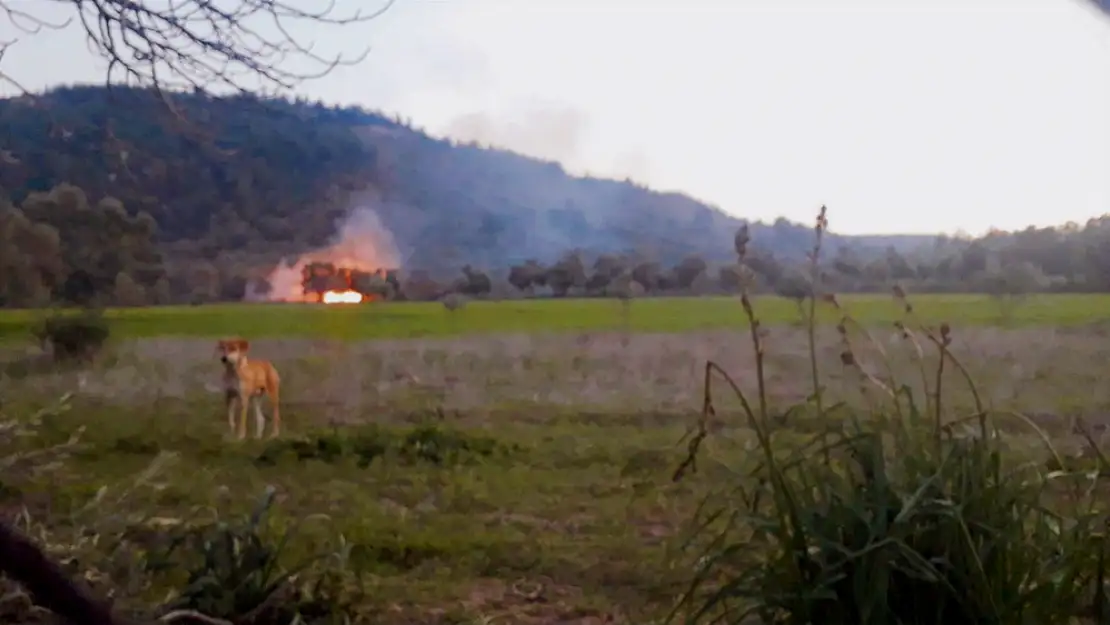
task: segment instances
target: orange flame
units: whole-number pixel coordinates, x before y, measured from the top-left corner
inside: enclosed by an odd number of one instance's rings
[[[344,291],[328,291],[323,293],[321,300],[325,304],[357,304],[362,302],[364,298],[362,294],[353,290],[348,290]]]

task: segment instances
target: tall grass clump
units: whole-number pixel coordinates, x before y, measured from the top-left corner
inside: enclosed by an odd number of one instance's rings
[[[683,479],[693,468],[715,412],[716,382],[737,398],[757,444],[733,483],[717,489],[697,510],[686,547],[693,578],[671,617],[682,622],[877,625],[1049,624],[1107,621],[1103,579],[1105,517],[1098,503],[1100,472],[1067,472],[1047,436],[1023,416],[994,414],[980,401],[977,387],[951,349],[954,331],[946,323],[934,329],[917,322],[908,296],[898,287],[893,294],[905,317],[896,327],[918,366],[913,380],[898,379],[882,346],[841,307],[833,294],[819,292],[821,237],[828,226],[823,206],[816,222],[806,320],[813,394],[804,406],[770,417],[764,368],[766,339],[748,288],[740,296],[740,306],[749,323],[757,375],[750,388],[743,387],[712,361],[706,364],[703,413],[675,479]],[[839,312],[840,362],[859,382],[861,400],[848,404],[829,396],[818,371],[816,310],[819,302]],[[798,435],[786,436],[792,414],[815,409],[823,431],[798,444]],[[1009,418],[1039,443],[1043,453],[1019,451],[997,424]],[[962,414],[945,401],[953,391],[970,393],[974,410]],[[750,240],[746,226],[735,236],[738,261],[743,266]],[[865,363],[856,344],[870,341],[878,363]]]

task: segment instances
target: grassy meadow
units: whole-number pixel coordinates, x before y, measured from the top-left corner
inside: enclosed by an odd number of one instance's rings
[[[913,314],[890,297],[840,297],[840,310],[822,303],[813,343],[794,302],[756,297],[758,351],[738,298],[636,300],[625,317],[619,302],[600,300],[477,302],[450,314],[439,304],[383,304],[349,307],[242,305],[109,310],[113,341],[92,365],[53,365],[26,336],[32,313],[0,312],[0,511],[121,611],[150,618],[196,611],[224,624],[331,623],[552,623],[753,622],[738,612],[762,605],[766,622],[781,614],[825,614],[831,623],[1072,623],[1096,603],[1104,489],[1098,443],[1110,424],[1110,385],[1105,384],[1107,296],[1033,296],[1003,315],[996,301],[976,296],[913,296]],[[283,375],[283,437],[239,442],[228,435],[212,338],[249,336],[255,356],[272,360]],[[0,614],[32,623],[40,617],[27,597],[0,585]],[[897,586],[913,617],[876,598],[880,585]],[[915,568],[917,579],[944,579],[931,596],[896,571]],[[706,362],[728,373],[739,394],[718,374],[706,409]],[[844,334],[833,322],[849,315]]]
[[[440,303],[428,302],[335,306],[292,304],[236,304],[118,309],[108,311],[114,336],[131,338],[243,336],[253,338],[299,337],[356,340],[504,333],[573,332],[630,329],[637,332],[675,333],[745,327],[747,323],[735,297],[649,298],[635,300],[626,312],[619,301],[608,299],[532,299],[497,301],[475,301],[449,315]],[[1074,326],[1110,320],[1110,295],[1033,295],[1009,306],[985,295],[927,295],[914,297],[915,315],[925,323],[949,322],[963,326],[1003,325],[1037,325]],[[900,308],[886,295],[841,295],[841,304],[858,322],[870,325],[889,324],[901,316]],[[799,323],[802,319],[796,302],[771,296],[760,298],[761,317],[766,324]],[[0,311],[0,338],[21,338],[40,315],[32,311]],[[823,306],[818,317],[824,323],[836,322],[840,313]]]

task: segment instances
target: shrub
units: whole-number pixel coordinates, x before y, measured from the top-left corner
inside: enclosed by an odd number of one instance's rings
[[[262,465],[273,465],[284,459],[294,459],[300,462],[311,460],[334,463],[346,458],[355,458],[359,467],[366,467],[376,458],[386,453],[390,446],[391,441],[387,433],[375,427],[368,427],[349,432],[334,432],[309,434],[298,438],[279,439],[268,442],[255,461]]]
[[[978,401],[971,417],[950,414],[944,403],[944,370],[954,370],[977,399],[977,389],[950,350],[951,330],[946,324],[934,330],[913,322],[913,309],[900,288],[894,293],[907,318],[897,326],[917,357],[926,386],[924,396],[915,396],[907,383],[870,372],[859,360],[852,343],[857,333],[868,334],[838,307],[835,297],[818,293],[814,285],[808,299],[814,303],[820,298],[840,311],[841,363],[858,377],[874,408],[864,413],[824,402],[814,348],[815,317],[807,313],[814,393],[809,402],[786,411],[786,426],[794,414],[810,413],[829,425],[802,445],[786,448],[774,439],[780,422],[769,418],[763,369],[764,347],[760,324],[748,292],[741,293],[741,306],[750,323],[757,375],[753,399],[716,364],[706,363],[704,411],[689,444],[689,454],[673,476],[679,480],[696,467],[696,457],[714,411],[713,381],[722,379],[739,400],[758,444],[755,467],[739,473],[734,484],[706,499],[695,518],[687,552],[693,556],[694,575],[675,613],[687,622],[823,624],[827,625],[1073,623],[1081,614],[1103,623],[1104,522],[1094,498],[1100,471],[1071,471],[1032,422],[1018,419],[1044,442],[1049,464],[1010,452],[992,414]],[[812,284],[817,285],[817,257],[826,223],[823,208],[816,227]],[[737,235],[737,252],[742,262],[747,246],[747,231]],[[926,360],[925,344],[934,346],[935,363]],[[927,362],[935,366],[935,377],[926,372]]]
[[[320,563],[336,565],[334,561],[316,555],[291,565],[286,550],[292,529],[277,537],[270,537],[262,530],[262,521],[272,508],[274,489],[269,489],[251,516],[241,523],[211,523],[178,529],[161,538],[160,544],[149,546],[145,569],[150,574],[185,573],[186,584],[177,597],[164,606],[167,615],[194,613],[239,624],[270,623],[334,623],[349,622],[348,614],[351,610],[351,597],[346,597],[339,567],[318,567]]]
[[[497,454],[509,451],[508,447],[489,437],[471,435],[463,432],[448,430],[435,426],[422,426],[409,432],[401,438],[397,447],[402,457],[412,461],[420,461],[438,465],[453,464],[469,458],[491,457]]]
[[[376,459],[388,455],[402,461],[413,463],[419,462],[440,465],[458,464],[479,459],[507,455],[516,449],[492,438],[430,425],[416,428],[403,433],[372,426],[348,430],[312,434],[299,438],[274,440],[269,442],[255,461],[262,465],[275,465],[284,458],[299,461],[315,460],[330,463],[352,458],[361,469],[367,467]]]
[[[443,306],[447,311],[452,313],[465,307],[468,299],[460,293],[456,292],[452,292],[443,296],[442,301]]]
[[[89,310],[75,315],[57,315],[46,318],[33,328],[33,335],[42,345],[50,347],[53,357],[56,361],[83,360],[95,357],[104,345],[110,334],[108,323],[99,312]]]

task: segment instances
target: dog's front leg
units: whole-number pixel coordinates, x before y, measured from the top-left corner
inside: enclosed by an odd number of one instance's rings
[[[265,418],[261,407],[262,399],[261,395],[255,395],[252,399],[255,417],[256,427],[256,438],[261,439],[263,435],[265,426]]]
[[[225,391],[225,408],[227,415],[229,430],[233,436],[235,432],[235,403],[238,395],[236,391],[232,390]]]
[[[238,432],[237,436],[239,440],[245,440],[247,433],[247,416],[250,400],[250,394],[240,391],[238,399],[239,401],[239,415]]]

